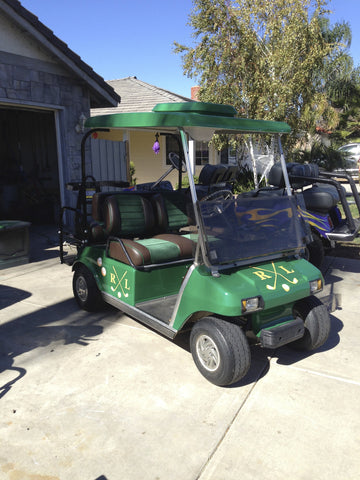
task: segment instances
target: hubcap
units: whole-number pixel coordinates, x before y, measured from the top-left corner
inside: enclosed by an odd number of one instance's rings
[[[220,362],[220,355],[217,347],[213,340],[209,336],[205,335],[201,335],[197,340],[196,345],[196,349],[197,355],[203,367],[212,372],[218,369]]]
[[[81,275],[77,280],[76,283],[76,288],[77,294],[79,298],[82,302],[86,302],[88,295],[88,291],[87,284],[85,280]]]

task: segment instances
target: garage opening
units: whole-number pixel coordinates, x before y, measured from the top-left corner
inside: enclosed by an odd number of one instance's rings
[[[4,107],[0,106],[0,219],[9,220],[25,220],[37,224],[52,224],[57,223],[60,200],[58,164],[54,112]]]

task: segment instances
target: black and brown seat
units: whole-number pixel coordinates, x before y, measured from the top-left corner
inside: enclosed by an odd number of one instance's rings
[[[144,267],[179,261],[192,259],[194,243],[186,237],[172,233],[160,233],[156,236],[156,232],[164,232],[164,222],[162,228],[157,222],[150,196],[132,192],[125,192],[107,198],[105,202],[105,232],[108,237],[108,253],[110,257],[127,264],[137,267]],[[165,222],[167,212],[163,212]]]
[[[89,242],[101,243],[105,242],[106,238],[105,229],[104,208],[105,200],[109,197],[118,193],[119,192],[114,191],[110,192],[97,192],[93,194],[92,201],[92,222],[90,223],[89,234]]]
[[[155,194],[150,197],[154,210],[156,222],[160,233],[179,233],[180,230],[195,223],[194,216],[193,205],[191,199],[186,195],[180,191],[169,190]]]

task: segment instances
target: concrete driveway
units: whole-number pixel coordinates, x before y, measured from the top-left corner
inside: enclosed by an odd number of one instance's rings
[[[324,269],[327,285],[321,295],[332,311],[332,330],[329,341],[318,351],[307,356],[284,347],[275,351],[252,347],[252,368],[246,378],[232,388],[220,388],[209,383],[198,373],[187,347],[187,338],[183,335],[173,343],[111,308],[96,315],[79,310],[73,298],[71,269],[49,255],[49,259],[0,271],[0,479],[15,480],[204,480],[291,479],[358,480],[360,473],[360,322],[360,261],[328,257]]]

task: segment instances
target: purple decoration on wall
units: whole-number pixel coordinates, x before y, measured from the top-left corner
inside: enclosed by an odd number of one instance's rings
[[[154,143],[153,148],[152,146],[152,150],[156,153],[154,154],[158,154],[160,151],[160,145],[158,141],[156,140]]]

